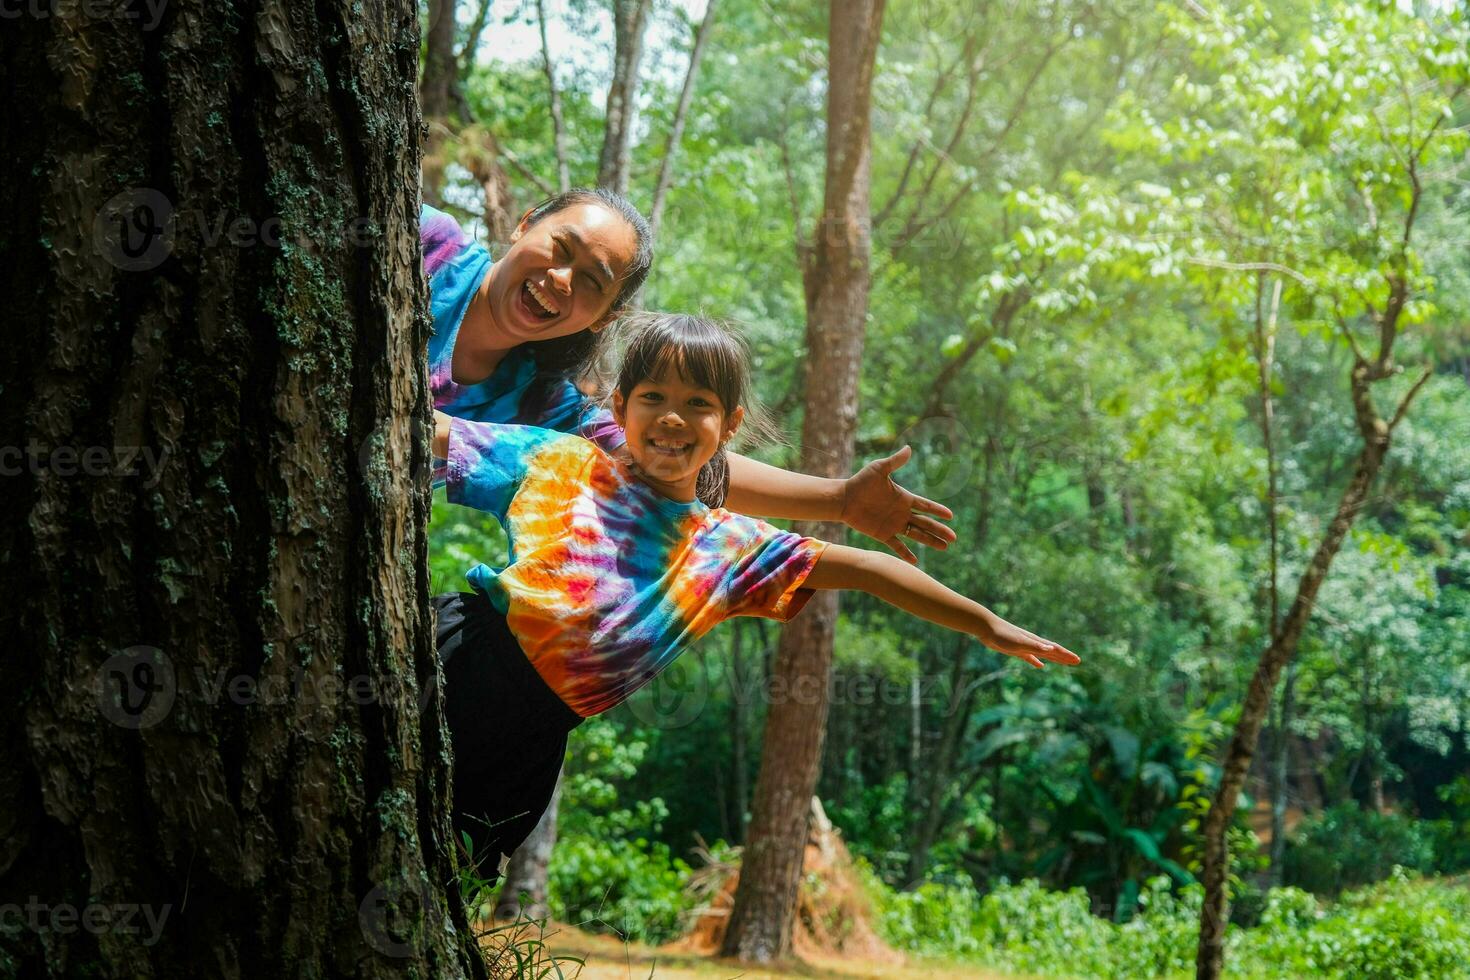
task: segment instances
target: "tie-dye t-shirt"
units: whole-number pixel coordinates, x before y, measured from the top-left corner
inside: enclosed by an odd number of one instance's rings
[[[577,432],[612,450],[622,444],[622,434],[607,411],[592,404],[569,380],[559,379],[550,384],[535,385],[535,363],[524,345],[507,354],[488,378],[476,384],[463,385],[453,382],[451,362],[457,335],[470,301],[493,265],[489,252],[462,229],[452,216],[424,204],[419,217],[424,269],[429,281],[433,333],[429,341],[429,372],[434,407],[449,415],[476,421],[529,424],[565,432]]]
[[[801,587],[826,545],[722,509],[667,499],[637,479],[627,464],[584,439],[534,427],[455,422],[449,427],[448,500],[493,513],[507,529],[510,562],[499,571],[480,564],[467,575],[469,582],[506,614],[508,627],[543,680],[575,713],[587,717],[610,709],[653,678],[689,644],[726,618],[747,615],[788,620],[804,606],[812,592]]]

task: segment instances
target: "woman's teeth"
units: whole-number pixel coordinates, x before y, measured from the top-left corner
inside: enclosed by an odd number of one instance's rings
[[[528,279],[525,284],[526,290],[534,301],[531,305],[533,312],[538,311],[545,317],[555,316],[559,311],[546,294],[539,289]]]

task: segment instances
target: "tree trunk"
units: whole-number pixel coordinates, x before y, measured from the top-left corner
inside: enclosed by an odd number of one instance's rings
[[[915,809],[918,817],[914,840],[910,849],[909,884],[915,886],[922,882],[927,865],[930,850],[939,833],[953,773],[956,751],[967,724],[978,686],[968,668],[965,653],[965,642],[956,642],[951,665],[949,707],[926,785],[927,792],[921,800],[922,809]]]
[[[1239,721],[1228,745],[1219,786],[1204,824],[1203,881],[1205,892],[1196,964],[1198,980],[1216,980],[1223,970],[1223,944],[1228,921],[1228,866],[1227,833],[1282,666],[1295,654],[1302,633],[1312,612],[1317,594],[1347,534],[1366,501],[1368,492],[1390,445],[1391,425],[1373,414],[1369,392],[1371,366],[1360,360],[1353,369],[1352,388],[1363,443],[1354,472],[1324,537],[1300,579],[1294,599],[1278,633],[1261,656],[1250,683]],[[1394,418],[1399,419],[1409,403],[1407,398]]]
[[[454,48],[457,0],[428,0],[429,23],[426,35],[420,91],[421,109],[428,131],[423,153],[422,196],[425,201],[437,207],[443,207],[441,191],[445,167],[448,162],[446,148],[450,136],[452,117],[463,106],[463,97],[459,85],[459,72]]]
[[[662,219],[667,193],[672,181],[675,160],[677,156],[688,114],[698,70],[718,4],[718,0],[708,0],[704,15],[697,30],[666,148],[660,167],[649,218],[651,237],[656,241]]]
[[[549,111],[553,127],[553,139],[558,178],[558,191],[564,193],[571,188],[565,141],[565,127],[559,91],[551,58],[547,33],[547,24],[544,0],[536,0],[536,7],[544,73],[548,84]]]
[[[417,13],[412,3],[183,2],[151,21],[57,9],[56,17],[15,19],[3,64],[6,170],[0,202],[11,353],[0,367],[0,443],[27,447],[27,464],[0,495],[2,572],[5,635],[23,638],[22,654],[0,658],[0,683],[10,698],[0,723],[0,902],[29,899],[25,926],[0,938],[0,974],[33,976],[278,977],[482,976],[452,882],[447,739],[433,689],[438,672],[427,595],[428,403],[423,362],[428,326],[417,236]]]
[[[549,863],[556,839],[556,828],[564,776],[564,770],[559,776],[550,802],[532,832],[510,857],[495,911],[495,919],[514,921],[522,917],[533,920],[545,919],[551,912],[547,903]],[[521,900],[522,893],[527,896],[526,902]]]
[[[615,40],[614,73],[607,97],[604,136],[599,159],[598,185],[626,194],[628,186],[628,170],[633,118],[644,37],[651,0],[613,0]]]
[[[1282,879],[1286,829],[1285,822],[1289,791],[1290,725],[1294,712],[1296,663],[1294,659],[1286,664],[1286,674],[1273,747],[1274,753],[1271,768],[1271,842],[1267,875],[1267,888],[1280,886]]]
[[[807,300],[807,397],[802,440],[802,466],[807,473],[844,478],[851,468],[856,430],[858,388],[870,283],[869,163],[871,86],[885,0],[831,0],[829,11],[829,67],[825,201],[823,215],[804,275]],[[828,591],[814,595],[806,611],[783,630],[776,657],[771,699],[741,872],[723,954],[758,963],[788,957],[812,793],[816,785],[829,702],[828,691],[838,594]],[[844,532],[841,524],[802,523],[800,533],[836,541]]]
[[[742,642],[745,630],[744,624],[738,623],[732,627],[730,672],[732,690],[731,709],[732,766],[734,780],[735,842],[744,842],[749,800],[747,746],[748,710],[746,675]]]

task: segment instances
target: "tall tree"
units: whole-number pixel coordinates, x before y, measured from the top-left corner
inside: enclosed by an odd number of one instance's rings
[[[1403,371],[1395,357],[1400,341],[1433,287],[1415,245],[1415,232],[1429,203],[1426,182],[1442,176],[1466,150],[1465,133],[1444,125],[1470,81],[1463,56],[1463,28],[1438,36],[1423,22],[1390,9],[1355,9],[1328,29],[1316,53],[1258,60],[1252,67],[1263,72],[1300,71],[1328,89],[1318,100],[1304,101],[1318,115],[1296,115],[1274,141],[1257,138],[1278,159],[1298,146],[1334,159],[1349,198],[1327,191],[1302,212],[1324,219],[1325,254],[1282,257],[1311,263],[1305,271],[1275,262],[1220,263],[1241,272],[1286,274],[1328,315],[1337,338],[1350,353],[1348,387],[1359,444],[1351,477],[1340,493],[1335,511],[1299,579],[1291,603],[1257,661],[1236,726],[1226,748],[1219,785],[1202,829],[1204,897],[1196,962],[1197,977],[1212,980],[1222,974],[1229,909],[1227,835],[1281,671],[1294,656],[1315,607],[1317,596],[1351,528],[1364,510],[1397,428],[1432,371],[1426,369],[1412,384],[1397,386],[1387,411],[1380,411],[1374,396]],[[1249,110],[1269,98],[1250,77],[1236,90],[1234,77],[1211,100]],[[1312,58],[1320,58],[1326,71],[1312,73]],[[1357,81],[1350,95],[1343,78]]]
[[[806,405],[802,437],[802,469],[811,474],[841,478],[851,470],[856,432],[858,387],[870,285],[870,103],[885,0],[831,0],[829,5],[826,170],[823,210],[810,245],[802,246],[807,322]],[[819,770],[828,709],[828,689],[838,602],[834,592],[816,594],[803,614],[784,629],[776,655],[774,688],[797,694],[770,704],[738,888],[723,948],[725,955],[767,963],[789,955],[811,801]],[[844,533],[839,523],[803,523],[799,532],[832,540]]]
[[[0,724],[0,895],[39,907],[22,930],[0,932],[0,975],[178,977],[481,975],[452,882],[446,733],[431,692],[437,668],[427,597],[426,301],[418,251],[417,13],[410,2],[182,1],[144,17],[125,7],[15,19],[0,69],[9,97],[0,110],[7,151],[0,201],[12,353],[0,366],[0,443],[28,447],[28,461],[0,495],[0,546],[5,564],[5,635],[23,638],[25,653],[0,662],[8,705]]]
[[[627,193],[629,176],[628,172],[633,120],[643,46],[651,0],[612,0],[615,41],[613,75],[606,102],[604,137],[599,157],[598,184],[623,193]]]

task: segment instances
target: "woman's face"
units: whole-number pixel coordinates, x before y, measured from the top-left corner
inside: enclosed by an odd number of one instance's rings
[[[636,254],[637,242],[633,228],[619,214],[599,204],[580,203],[547,215],[531,226],[523,220],[512,237],[511,249],[494,265],[483,287],[499,336],[511,344],[557,338],[591,328],[599,330],[618,293],[621,281]]]

